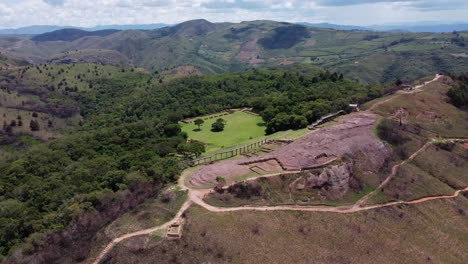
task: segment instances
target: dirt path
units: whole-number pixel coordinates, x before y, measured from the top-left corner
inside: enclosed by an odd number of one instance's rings
[[[341,213],[346,214],[404,204],[417,204],[435,200],[450,199],[457,197],[463,192],[468,192],[468,187],[456,191],[451,195],[440,195],[421,198],[410,201],[398,201],[381,204],[366,206],[361,206],[367,201],[369,197],[382,188],[395,176],[399,167],[409,162],[425,150],[430,145],[441,141],[429,141],[407,159],[392,167],[391,174],[372,192],[362,198],[352,206],[338,206],[334,207],[328,206],[307,206],[291,205],[269,206],[252,206],[230,207],[228,208],[212,206],[203,201],[203,197],[211,192],[211,189],[191,189],[186,186],[184,177],[181,177],[178,182],[179,186],[184,190],[188,190],[189,192],[187,201],[186,201],[172,220],[162,225],[153,228],[147,229],[124,235],[113,240],[102,250],[99,256],[95,259],[94,264],[99,264],[106,255],[117,244],[126,239],[138,236],[150,234],[164,229],[179,219],[182,215],[184,211],[190,207],[192,203],[196,204],[211,212],[221,213],[225,212],[248,211],[295,211],[318,212]],[[451,140],[467,140],[465,139],[448,139]],[[270,175],[264,175],[259,177],[267,177]],[[273,173],[271,176],[277,175]],[[185,177],[190,176],[185,174]]]
[[[407,159],[392,167],[391,173],[376,189],[359,200],[354,205],[348,206],[338,206],[334,207],[328,206],[307,206],[291,205],[269,206],[250,206],[232,207],[226,208],[213,206],[206,203],[203,198],[213,190],[209,189],[193,189],[186,186],[185,177],[189,177],[189,174],[184,174],[178,179],[178,184],[181,189],[189,192],[187,201],[182,206],[174,218],[170,221],[162,225],[148,229],[142,230],[124,235],[113,240],[103,249],[98,257],[94,260],[93,264],[98,264],[103,260],[107,253],[111,251],[114,246],[126,239],[143,235],[147,235],[164,229],[168,227],[182,216],[183,212],[189,208],[193,202],[211,212],[221,213],[224,212],[247,211],[295,211],[318,212],[343,213],[346,214],[404,204],[417,204],[435,200],[439,200],[456,198],[463,192],[468,192],[468,187],[456,191],[451,195],[440,195],[421,198],[410,201],[398,201],[367,206],[363,206],[371,196],[388,184],[392,178],[396,175],[399,167],[409,162],[425,150],[429,145],[442,141],[457,141],[461,140],[465,141],[468,139],[443,139],[438,141],[434,140],[429,141],[414,153]],[[367,111],[370,111],[377,106],[383,103],[394,99],[395,95],[383,101],[378,102],[370,107]],[[419,89],[428,84],[438,80],[443,76],[437,75],[432,81],[426,82],[422,85],[414,87]],[[274,176],[278,174],[272,174],[270,175],[262,175],[247,180],[251,180],[262,177]]]
[[[398,201],[362,207],[348,206],[338,206],[334,207],[328,206],[302,206],[292,205],[270,206],[247,206],[226,208],[222,208],[209,205],[204,202],[196,193],[202,194],[202,192],[191,193],[190,199],[196,204],[212,212],[218,212],[216,213],[224,212],[247,211],[295,211],[318,212],[343,213],[352,213],[374,209],[381,208],[398,205],[407,204],[417,204],[435,200],[447,199],[451,199],[457,197],[463,192],[468,192],[468,186],[464,189],[455,191],[453,195],[446,195],[434,196],[426,197],[410,201]]]
[[[373,191],[363,197],[355,203],[353,207],[360,207],[367,202],[369,198],[384,187],[393,179],[396,174],[398,170],[398,168],[412,160],[429,146],[435,142],[433,141],[428,141],[418,150],[414,153],[407,159],[398,164],[394,165],[391,170],[391,174]]]
[[[377,102],[370,106],[366,111],[371,111],[375,109],[377,107],[398,97],[398,96],[395,95],[408,94],[410,94],[418,92],[424,87],[429,84],[433,82],[437,81],[443,77],[443,75],[437,74],[436,74],[433,80],[427,81],[420,85],[414,86],[412,90],[410,91],[399,91],[395,94],[384,100],[380,101]]]
[[[138,236],[151,234],[158,231],[168,228],[171,224],[177,221],[187,209],[191,206],[192,202],[191,199],[187,199],[180,209],[174,217],[173,219],[159,226],[154,227],[149,229],[146,229],[131,233],[121,236],[112,240],[101,252],[99,256],[95,259],[93,263],[95,264],[99,264],[109,251],[114,248],[117,244],[124,240],[134,237]]]

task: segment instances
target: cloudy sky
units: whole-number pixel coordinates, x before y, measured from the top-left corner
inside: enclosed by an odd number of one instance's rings
[[[431,21],[445,23],[468,22],[468,0],[402,0],[396,1],[384,0],[240,0],[0,0],[0,28],[12,28],[31,25],[59,25],[90,26],[115,24],[176,23],[192,19],[203,18],[215,22],[227,21],[234,22],[262,19],[278,20],[293,22],[327,22],[340,24],[359,25],[391,24],[424,21]]]

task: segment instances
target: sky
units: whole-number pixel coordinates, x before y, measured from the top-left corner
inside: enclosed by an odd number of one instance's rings
[[[292,22],[309,22],[313,23],[326,22],[338,24],[363,26],[370,25],[411,23],[427,21],[445,24],[464,22],[468,22],[468,0],[401,0],[397,1],[385,0],[231,0],[0,0],[0,28],[14,28],[32,25],[52,25],[88,27],[99,25],[126,24],[144,24],[159,23],[174,24],[193,19],[203,18],[213,22],[236,22],[262,19]]]

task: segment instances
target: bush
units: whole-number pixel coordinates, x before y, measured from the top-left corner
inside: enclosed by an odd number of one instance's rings
[[[168,203],[172,201],[176,196],[176,195],[173,191],[169,190],[166,190],[161,194],[160,198],[163,203]]]
[[[409,139],[403,135],[398,122],[392,120],[386,119],[384,119],[378,124],[377,129],[377,133],[380,139],[384,140],[393,145],[401,145],[408,141]]]
[[[452,142],[439,142],[435,144],[437,145],[435,146],[439,147],[439,148],[450,152],[455,148],[456,144]]]

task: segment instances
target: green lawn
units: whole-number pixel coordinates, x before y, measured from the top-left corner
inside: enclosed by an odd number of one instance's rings
[[[216,120],[215,118],[207,120],[205,122],[201,127],[201,131],[193,131],[198,128],[194,123],[189,124],[181,123],[182,130],[188,134],[189,138],[201,141],[210,144],[207,148],[207,153],[212,153],[223,148],[227,148],[239,145],[254,140],[259,140],[263,137],[265,137],[265,128],[263,120],[260,116],[251,115],[243,112],[237,111],[232,114],[221,116],[226,122],[224,131],[220,132],[211,132],[211,126]]]
[[[180,122],[183,131],[187,133],[190,139],[198,140],[209,144],[204,155],[212,154],[223,149],[227,149],[236,147],[255,142],[264,139],[295,140],[302,137],[311,132],[311,131],[306,128],[295,130],[282,131],[269,135],[265,135],[265,126],[261,124],[264,122],[261,117],[238,111],[228,115],[223,115],[220,117],[227,121],[224,132],[211,132],[211,124],[215,122],[217,118],[205,120],[205,122],[201,127],[201,131],[194,131],[197,127],[194,123],[188,124]],[[221,114],[215,114],[207,116],[199,117],[203,119],[212,116],[218,116]],[[189,121],[195,120],[197,118],[194,118]],[[336,122],[330,122],[334,124]]]

